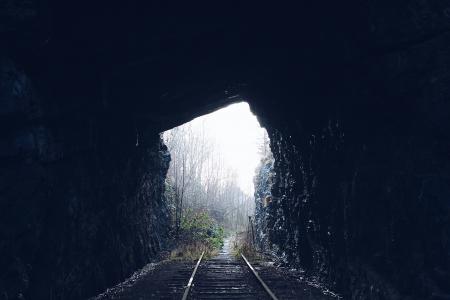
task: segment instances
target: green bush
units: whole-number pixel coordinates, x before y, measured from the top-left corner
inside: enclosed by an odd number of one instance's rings
[[[177,247],[171,251],[170,258],[172,259],[195,260],[199,257],[202,252],[205,251],[205,257],[211,257],[223,246],[224,232],[223,227],[218,225],[216,221],[209,216],[207,212],[201,211],[196,212],[189,210],[184,213],[181,222],[181,226],[178,239],[177,240]]]
[[[203,243],[204,245],[212,250],[221,248],[223,245],[224,232],[223,227],[219,225],[204,211],[196,212],[190,210],[186,211],[181,221],[181,230],[182,238],[187,241],[191,243]]]

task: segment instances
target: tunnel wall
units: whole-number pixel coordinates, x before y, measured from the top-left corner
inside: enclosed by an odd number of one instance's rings
[[[285,129],[268,129],[275,162],[271,188],[272,200],[266,208],[260,203],[261,197],[256,197],[259,210],[256,215],[259,242],[262,249],[275,251],[279,257],[290,265],[303,268],[312,280],[322,283],[349,299],[403,299],[408,296],[417,299],[433,299],[439,295],[447,295],[448,291],[450,245],[448,235],[450,226],[448,197],[450,193],[448,182],[449,166],[442,149],[448,145],[426,133],[415,132],[413,136],[400,136],[385,132],[368,140],[355,142],[345,134],[345,128],[337,120],[330,120],[321,130],[299,136],[292,126]],[[263,186],[256,189],[257,194],[267,188]]]
[[[283,101],[289,109],[252,106],[270,135],[272,151],[275,159],[271,191],[273,198],[271,204],[256,216],[263,232],[269,239],[268,245],[290,264],[303,268],[311,278],[325,284],[349,299],[445,299],[450,293],[450,241],[448,237],[450,230],[449,140],[449,92],[441,85],[448,83],[449,54],[442,50],[448,46],[448,35],[444,34],[408,47],[370,55],[363,64],[365,69],[360,73],[357,85],[351,80],[347,91],[336,89],[317,98],[311,93],[288,99],[287,91],[280,95],[267,93],[267,97]],[[312,97],[310,102],[305,101],[303,106],[298,103]]]
[[[49,103],[36,92],[30,79],[12,60],[3,57],[0,61],[0,116],[2,121],[0,190],[2,190],[0,214],[0,299],[84,299],[97,293],[118,282],[150,261],[163,247],[169,224],[166,205],[163,192],[163,185],[170,160],[170,156],[158,133],[141,126],[124,116],[118,119],[107,114],[99,115],[79,114],[75,111],[64,111],[64,107],[52,107],[59,110],[56,121],[49,110]]]

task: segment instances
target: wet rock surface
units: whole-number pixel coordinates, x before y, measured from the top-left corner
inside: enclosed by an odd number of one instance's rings
[[[268,221],[271,217],[267,208],[270,206],[273,199],[272,192],[272,188],[275,174],[273,168],[274,161],[271,153],[263,157],[258,167],[254,178],[255,194],[254,193],[255,201],[255,209],[254,224],[256,235],[255,241],[257,245],[258,250],[264,252],[269,252],[273,249],[272,244],[269,238]]]

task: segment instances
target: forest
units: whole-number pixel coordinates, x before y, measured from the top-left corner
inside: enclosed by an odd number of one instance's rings
[[[178,237],[181,233],[184,237],[188,228],[189,232],[196,231],[197,238],[202,237],[202,227],[205,238],[216,237],[220,238],[221,234],[244,231],[247,227],[249,218],[254,215],[255,203],[253,194],[243,190],[238,179],[238,170],[229,164],[224,154],[224,150],[218,141],[217,133],[208,129],[208,120],[201,119],[174,128],[163,133],[163,139],[171,154],[171,160],[165,184],[166,198],[169,205],[173,233]],[[257,155],[262,158],[270,151],[269,140],[266,131],[262,130],[262,136],[257,137],[258,145]],[[196,224],[199,228],[194,229]],[[220,231],[218,235],[213,234]]]

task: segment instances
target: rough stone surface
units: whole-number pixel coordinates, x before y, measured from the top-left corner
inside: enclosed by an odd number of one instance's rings
[[[273,182],[274,173],[273,170],[273,159],[270,154],[264,157],[263,157],[256,171],[254,179],[254,184],[255,190],[254,194],[255,202],[255,210],[254,223],[256,234],[257,249],[264,252],[272,249],[269,239],[269,234],[268,232],[271,227],[268,227],[267,220],[272,217],[268,211],[272,200],[272,193],[271,193]]]
[[[0,65],[1,86],[0,91],[2,120],[11,120],[1,139],[1,157],[3,162],[0,180],[2,195],[0,205],[0,270],[0,299],[82,299],[115,283],[146,263],[159,252],[166,236],[168,225],[167,210],[163,194],[163,186],[170,159],[167,149],[159,138],[158,134],[152,133],[137,145],[135,129],[120,123],[110,123],[106,120],[84,120],[76,123],[76,127],[63,130],[51,126],[45,118],[45,111],[36,95],[28,77],[9,60],[2,59]]]
[[[361,144],[354,145],[351,137],[346,138],[338,122],[332,121],[323,130],[297,140],[303,143],[292,142],[278,131],[271,133],[276,175],[272,190],[273,201],[268,209],[267,231],[273,244],[279,247],[280,254],[287,256],[289,261],[294,262],[308,270],[310,275],[319,277],[348,297],[357,298],[396,299],[413,296],[419,299],[448,294],[448,256],[449,246],[447,237],[449,216],[448,196],[449,188],[445,179],[448,175],[448,165],[445,158],[439,163],[429,158],[438,156],[430,153],[441,143],[427,134],[419,137],[417,131],[411,137],[390,136],[374,137]]]

